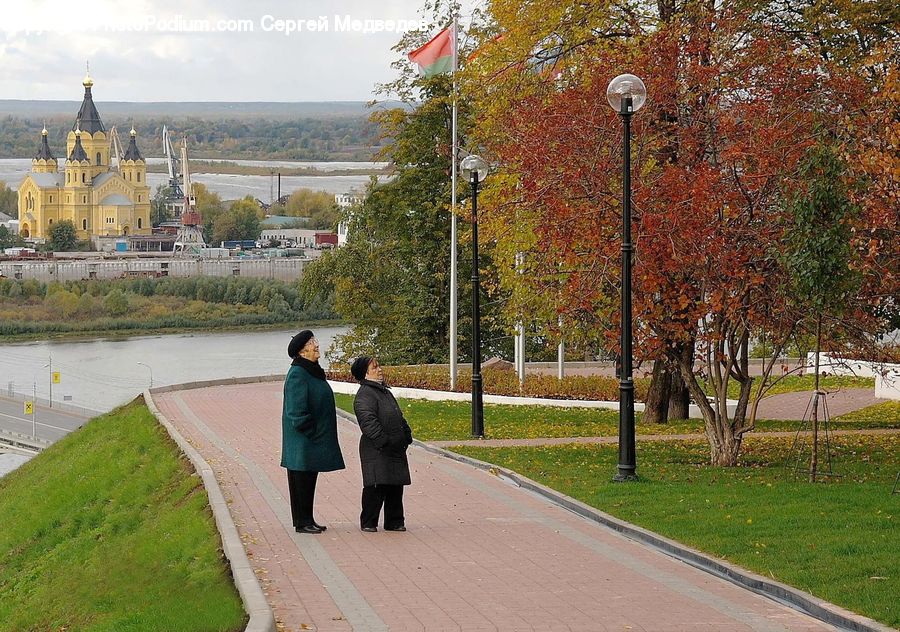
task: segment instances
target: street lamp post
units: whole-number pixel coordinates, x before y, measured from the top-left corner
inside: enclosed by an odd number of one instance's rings
[[[646,89],[642,81],[634,75],[624,74],[612,79],[607,90],[607,98],[611,107],[621,115],[623,123],[623,183],[621,267],[621,360],[619,406],[619,442],[618,471],[613,480],[621,482],[637,480],[636,467],[634,403],[634,387],[632,371],[632,271],[633,245],[631,239],[631,177],[630,172],[631,154],[630,150],[631,134],[630,125],[631,117],[646,101]]]
[[[481,372],[480,305],[480,281],[478,243],[477,200],[479,185],[488,174],[488,166],[485,160],[476,155],[469,155],[461,161],[461,169],[471,182],[472,204],[473,260],[472,273],[472,315],[473,319],[472,380],[472,436],[478,438],[484,438],[483,395],[483,388]]]
[[[153,376],[152,369],[149,365],[142,362],[137,362],[137,364],[143,366],[148,369],[150,377],[150,383],[149,388],[153,389]]]

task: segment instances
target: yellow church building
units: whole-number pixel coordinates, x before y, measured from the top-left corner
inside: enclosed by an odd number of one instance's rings
[[[151,235],[150,210],[150,189],[146,180],[146,164],[137,147],[135,129],[131,129],[129,143],[115,170],[110,161],[110,138],[92,98],[93,79],[87,75],[83,82],[84,98],[71,131],[67,135],[66,159],[63,172],[59,171],[57,159],[52,155],[48,142],[48,130],[43,128],[40,148],[32,161],[32,169],[18,188],[19,230],[23,238],[48,239],[54,223],[69,219],[74,224],[79,239],[86,240],[94,236]]]

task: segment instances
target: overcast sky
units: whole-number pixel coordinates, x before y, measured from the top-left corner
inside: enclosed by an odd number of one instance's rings
[[[102,0],[74,2],[67,0],[6,0],[0,30],[0,98],[80,100],[86,61],[95,82],[94,94],[97,101],[364,101],[373,98],[373,85],[396,77],[389,64],[398,56],[391,50],[402,34],[396,31],[397,21],[418,22],[422,0],[262,0],[254,3],[243,0]],[[385,31],[364,33],[367,19],[369,27],[378,28],[384,20]],[[464,6],[482,5],[484,0],[469,0]],[[302,30],[289,33],[297,25]]]

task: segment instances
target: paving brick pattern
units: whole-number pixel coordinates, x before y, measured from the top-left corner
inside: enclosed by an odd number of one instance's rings
[[[348,470],[320,475],[316,502],[317,520],[330,528],[317,536],[295,534],[291,528],[285,472],[279,467],[281,384],[268,383],[217,387],[156,395],[157,405],[214,468],[256,572],[282,630],[515,630],[653,631],[708,630],[804,631],[833,629],[823,623],[638,544],[490,474],[416,448],[409,449],[413,484],[405,494],[408,533],[361,533],[358,527],[361,481],[357,452],[358,429],[350,422],[340,421],[340,437]]]

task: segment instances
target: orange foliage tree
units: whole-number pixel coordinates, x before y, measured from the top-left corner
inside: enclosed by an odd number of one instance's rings
[[[622,123],[605,101],[608,80],[625,71],[643,78],[650,96],[644,109],[634,116],[632,157],[635,258],[633,293],[637,353],[644,358],[664,357],[676,368],[703,415],[712,464],[735,465],[743,436],[755,426],[755,407],[763,393],[749,372],[749,341],[764,330],[777,349],[784,345],[803,320],[805,306],[795,300],[782,253],[790,227],[784,196],[803,189],[797,169],[808,149],[845,117],[855,118],[871,97],[864,83],[816,57],[744,11],[745,3],[688,2],[648,23],[619,4],[562,3],[550,13],[555,22],[522,24],[534,2],[514,10],[503,1],[494,3],[494,17],[504,37],[493,39],[466,70],[480,120],[481,143],[499,166],[499,174],[487,186],[484,215],[479,219],[495,261],[510,261],[498,269],[499,286],[509,293],[511,311],[532,314],[553,330],[558,317],[583,336],[606,336],[610,348],[615,348],[619,283]],[[854,261],[868,281],[884,291],[884,268],[866,260],[883,255],[885,244],[876,240],[871,253],[855,250]],[[860,331],[871,333],[885,324],[868,302],[878,292],[862,293],[855,314]],[[855,235],[874,229],[871,213],[856,216]],[[729,406],[726,394],[731,380],[739,384],[737,405]]]

